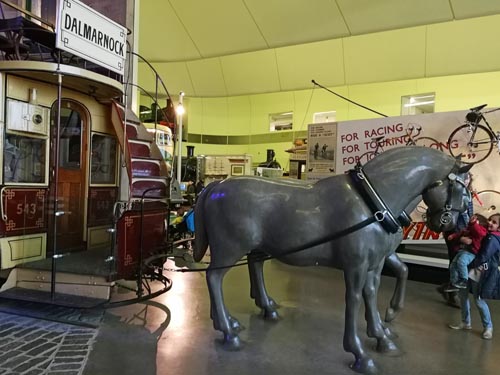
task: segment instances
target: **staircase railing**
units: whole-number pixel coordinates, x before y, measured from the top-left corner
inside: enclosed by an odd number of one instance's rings
[[[126,51],[129,55],[137,57],[149,67],[150,71],[154,74],[155,86],[154,93],[151,93],[141,86],[137,84],[129,82],[125,82],[125,92],[127,92],[127,86],[136,87],[152,101],[152,108],[154,104],[154,121],[155,147],[156,145],[156,136],[158,128],[157,125],[159,124],[158,111],[159,110],[163,118],[168,119],[169,106],[173,106],[173,100],[167,88],[165,83],[158,72],[152,64],[141,55],[139,53],[132,51]],[[176,139],[177,123],[177,117],[173,115],[172,122],[174,125],[172,131],[173,139]],[[166,104],[164,108],[162,108],[159,101],[160,96],[166,96]],[[174,160],[172,163],[168,176],[172,181],[174,166]],[[163,94],[160,92],[162,88]],[[173,110],[173,107],[169,108]]]
[[[147,65],[154,74],[155,78],[155,88],[154,95],[150,95],[149,92],[148,95],[155,98],[154,102],[161,110],[166,119],[167,117],[167,112],[170,100],[170,105],[173,105],[173,100],[164,82],[158,72],[151,63],[144,58],[144,57],[137,53],[132,51],[128,51],[127,53],[133,56],[137,57]],[[163,88],[163,89],[167,98],[167,101],[165,109],[161,108],[158,103],[159,94],[159,87]],[[155,111],[154,121],[155,125],[155,129],[156,131],[156,126],[158,122],[157,111]],[[177,125],[175,116],[173,120],[175,125]],[[145,93],[147,91],[141,88]],[[125,84],[130,84],[129,82]]]

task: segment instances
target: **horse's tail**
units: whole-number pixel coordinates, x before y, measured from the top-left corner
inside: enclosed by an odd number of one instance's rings
[[[193,255],[194,260],[197,262],[201,261],[207,250],[209,244],[206,230],[204,217],[205,209],[205,201],[207,196],[209,196],[210,192],[216,184],[216,182],[212,182],[204,189],[198,197],[195,207],[195,213],[194,217],[195,225],[195,235]]]

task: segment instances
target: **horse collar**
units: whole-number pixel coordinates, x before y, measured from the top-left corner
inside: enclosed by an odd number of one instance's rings
[[[403,210],[399,217],[397,219],[393,213],[373,187],[363,170],[362,166],[359,163],[354,170],[350,170],[349,174],[360,194],[363,198],[365,202],[372,211],[375,219],[382,225],[387,232],[394,233],[401,231],[403,226],[408,225],[411,221],[407,213]]]

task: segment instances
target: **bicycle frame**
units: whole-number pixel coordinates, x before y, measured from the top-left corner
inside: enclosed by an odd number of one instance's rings
[[[475,121],[473,122],[467,120],[467,124],[471,127],[472,133],[470,140],[471,143],[480,144],[484,144],[493,142],[497,138],[493,130],[484,115],[485,114],[500,110],[500,108],[497,108],[492,110],[484,112],[485,113],[480,112]],[[481,122],[482,120],[490,134],[491,138],[490,140],[478,141],[474,141],[474,139],[478,126]]]

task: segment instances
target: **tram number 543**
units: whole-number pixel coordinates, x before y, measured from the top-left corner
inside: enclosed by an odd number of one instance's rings
[[[37,208],[36,203],[20,203],[17,205],[16,214],[18,215],[22,215],[23,213],[28,216],[33,216],[36,214]]]

